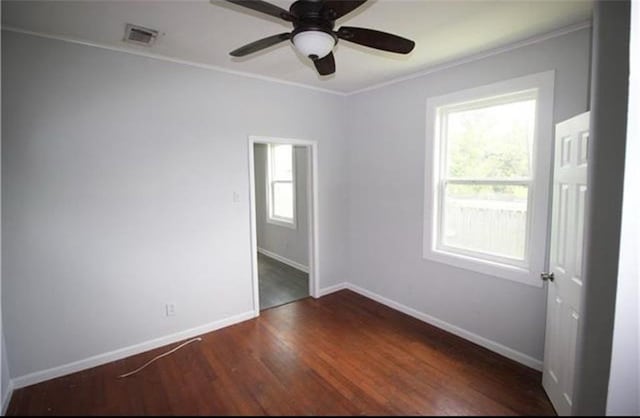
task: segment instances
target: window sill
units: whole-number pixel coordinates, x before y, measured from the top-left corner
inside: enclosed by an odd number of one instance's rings
[[[537,288],[541,288],[543,284],[539,278],[537,272],[533,272],[529,269],[476,258],[459,254],[439,250],[429,249],[423,254],[423,258],[428,260],[446,264],[456,267],[493,277],[510,280]]]
[[[267,217],[267,223],[279,226],[284,227],[295,230],[297,229],[297,226],[295,222],[296,221],[292,222],[282,221],[280,220]]]

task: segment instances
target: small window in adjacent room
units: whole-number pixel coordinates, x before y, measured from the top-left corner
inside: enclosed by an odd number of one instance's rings
[[[267,218],[268,222],[290,227],[295,228],[296,224],[295,213],[296,213],[295,196],[295,179],[294,146],[286,144],[268,144],[267,192]]]
[[[549,87],[553,82],[543,83],[544,77],[522,78],[513,83],[506,82],[432,99],[428,103],[428,119],[430,145],[426,163],[432,167],[427,174],[427,195],[425,199],[425,257],[457,266],[527,283],[537,285],[537,270],[542,271],[546,246],[548,187],[550,163],[550,114],[547,108],[551,106]]]

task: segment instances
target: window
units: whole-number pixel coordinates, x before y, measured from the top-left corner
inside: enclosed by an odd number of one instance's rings
[[[295,199],[295,178],[294,155],[294,146],[285,144],[268,144],[267,173],[267,218],[268,222],[290,227],[295,228],[296,224],[295,214],[296,210]]]
[[[427,166],[432,166],[427,175],[427,187],[425,199],[425,257],[457,266],[539,286],[538,274],[543,270],[546,249],[548,186],[551,156],[550,143],[553,73],[544,73],[431,99],[428,104]]]
[[[531,165],[537,92],[533,90],[498,98],[491,98],[468,104],[440,107],[438,117],[442,127],[439,136],[441,143],[441,168],[438,197],[440,203],[437,227],[438,247],[449,251],[489,258],[509,264],[520,265],[525,264],[528,222],[529,191],[532,183],[532,169]]]

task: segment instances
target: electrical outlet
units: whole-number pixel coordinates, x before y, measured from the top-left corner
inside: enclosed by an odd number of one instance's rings
[[[167,316],[175,316],[176,314],[176,307],[174,303],[167,303],[165,306],[166,317]]]

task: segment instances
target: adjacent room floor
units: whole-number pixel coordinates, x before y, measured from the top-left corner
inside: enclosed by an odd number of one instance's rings
[[[170,355],[162,358],[132,377],[117,380],[118,375],[133,370],[176,344],[15,391],[7,415],[111,415],[115,414],[138,415],[441,415],[553,415],[554,411],[541,386],[541,374],[481,347],[347,290],[318,299],[308,298],[265,311],[258,318],[203,335],[203,341],[190,344]]]
[[[280,262],[262,254],[258,253],[259,286],[260,298],[260,308],[261,310],[277,306],[304,298],[309,296],[309,278],[307,273]]]

